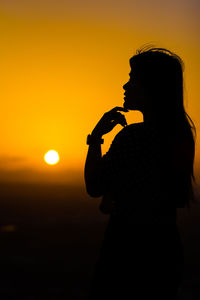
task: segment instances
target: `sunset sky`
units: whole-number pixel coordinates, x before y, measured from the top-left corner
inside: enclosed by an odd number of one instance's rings
[[[86,144],[86,138],[104,113],[114,107],[123,105],[123,86],[128,80],[130,71],[129,60],[136,50],[145,44],[150,43],[158,47],[164,47],[178,54],[183,60],[185,64],[185,109],[196,125],[197,133],[197,138],[195,164],[196,175],[199,176],[200,154],[198,133],[200,129],[200,96],[199,81],[200,59],[200,41],[199,37],[200,23],[200,2],[196,0],[170,0],[166,1],[152,0],[83,0],[66,1],[62,0],[0,0],[0,29],[1,33],[0,54],[1,108],[0,112],[1,132],[0,163],[0,180],[42,181],[71,182],[82,182],[85,160],[88,148]],[[60,158],[59,164],[53,166],[45,164],[43,157],[46,152],[51,149],[58,151]],[[102,148],[104,154],[107,150],[116,133],[123,128],[118,124],[112,132],[104,136],[105,143]],[[126,113],[128,124],[142,121],[142,115],[138,112],[133,112]]]

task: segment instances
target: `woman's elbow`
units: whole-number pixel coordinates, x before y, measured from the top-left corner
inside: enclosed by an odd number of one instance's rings
[[[92,197],[96,198],[101,197],[104,193],[104,189],[105,183],[104,185],[104,180],[102,180],[102,176],[100,176],[96,174],[93,173],[92,176],[86,176],[86,173],[85,176],[85,184],[87,193]]]
[[[88,194],[92,197],[95,198],[101,197],[103,194],[99,191],[94,190],[90,190],[86,189]]]
[[[92,197],[97,198],[102,196],[103,195],[102,191],[98,188],[93,186],[90,186],[86,185],[86,190],[88,194]]]

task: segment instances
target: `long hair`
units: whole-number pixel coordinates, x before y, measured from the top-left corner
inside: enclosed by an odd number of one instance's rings
[[[195,182],[194,169],[195,144],[196,134],[196,129],[194,123],[186,112],[184,106],[184,83],[183,78],[184,64],[181,58],[176,54],[171,51],[164,48],[158,48],[150,46],[146,46],[137,50],[135,55],[130,60],[130,65],[134,72],[135,76],[141,83],[146,94],[147,103],[145,103],[147,109],[150,107],[158,123],[157,123],[161,134],[166,144],[171,145],[171,149],[177,149],[174,155],[174,161],[180,168],[180,170],[184,170],[185,178],[182,184],[183,193],[176,196],[183,199],[177,199],[177,207],[183,207],[186,205],[190,208],[190,203],[195,201],[193,182]],[[166,158],[170,154],[166,152]]]

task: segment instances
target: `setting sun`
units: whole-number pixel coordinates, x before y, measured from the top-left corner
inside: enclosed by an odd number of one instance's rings
[[[44,155],[44,159],[46,163],[52,165],[57,164],[59,160],[59,156],[57,152],[54,150],[50,150]]]

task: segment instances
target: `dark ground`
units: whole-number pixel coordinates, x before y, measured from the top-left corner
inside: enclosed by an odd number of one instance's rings
[[[2,184],[0,186],[0,275],[0,300],[9,299],[31,300],[40,299],[67,299],[72,300],[87,299],[88,292],[95,263],[97,259],[106,224],[109,216],[102,215],[98,209],[100,198],[90,198],[86,193],[84,187],[79,187],[38,184]],[[185,253],[185,265],[184,284],[180,293],[180,299],[200,299],[200,204],[196,204],[189,215],[185,209],[180,210],[178,221]]]

